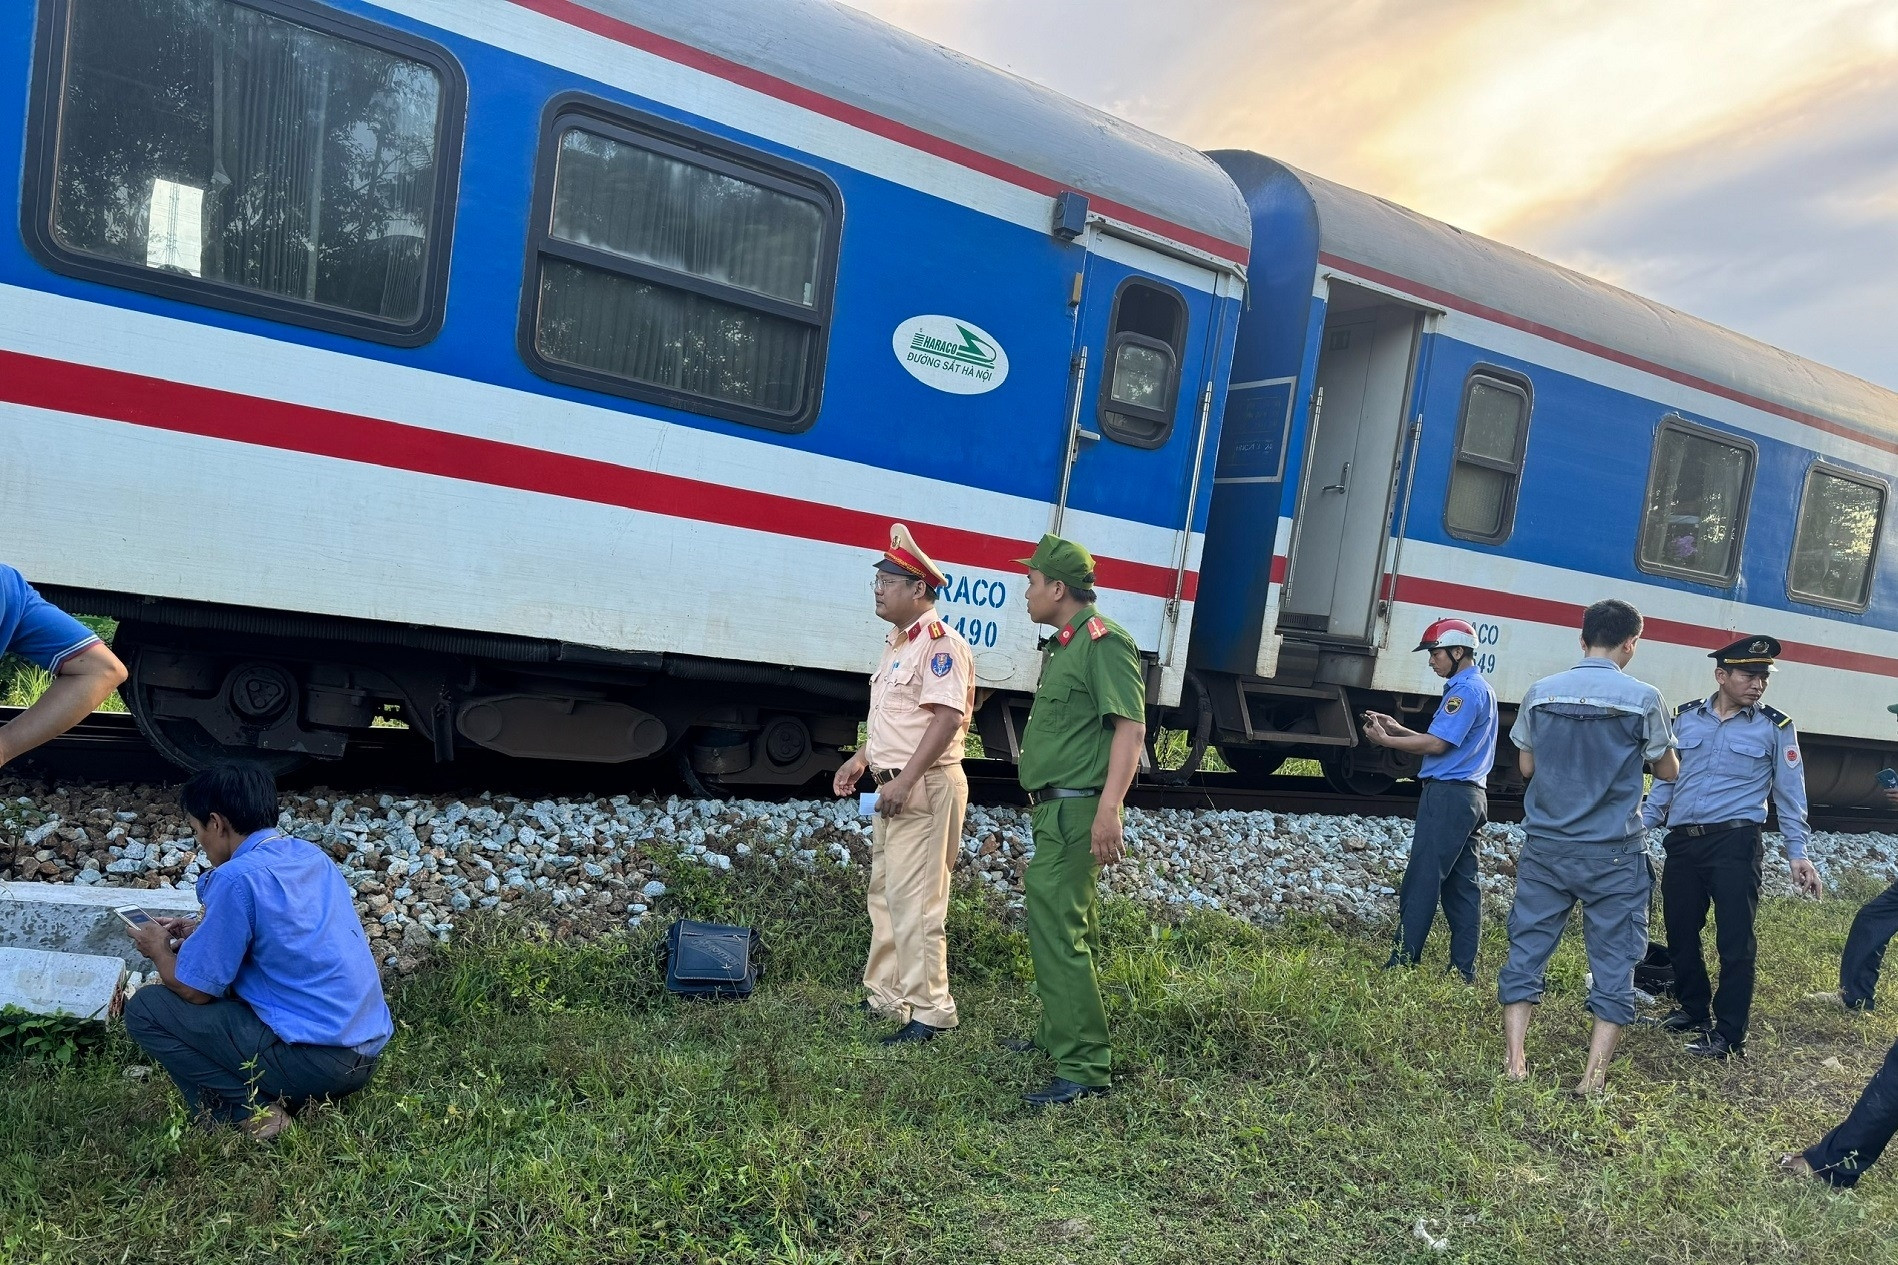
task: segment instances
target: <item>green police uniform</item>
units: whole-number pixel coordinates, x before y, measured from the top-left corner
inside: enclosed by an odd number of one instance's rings
[[[1047,800],[1031,809],[1035,852],[1024,881],[1029,939],[1043,1014],[1035,1043],[1054,1059],[1058,1076],[1085,1086],[1106,1086],[1110,1079],[1110,1050],[1106,1018],[1097,980],[1095,957],[1099,951],[1098,868],[1092,855],[1091,830],[1107,774],[1115,717],[1144,721],[1143,674],[1137,646],[1129,634],[1089,606],[1046,643],[1040,682],[1022,743],[1018,777],[1031,793],[1057,788],[1095,793]],[[1034,557],[1023,562],[1047,576],[1077,587],[1092,587],[1093,560],[1079,545],[1045,536]]]

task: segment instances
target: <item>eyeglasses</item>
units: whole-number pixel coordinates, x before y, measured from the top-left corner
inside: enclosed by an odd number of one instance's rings
[[[872,588],[877,592],[893,586],[919,582],[910,578],[885,574],[876,574],[872,580]]]

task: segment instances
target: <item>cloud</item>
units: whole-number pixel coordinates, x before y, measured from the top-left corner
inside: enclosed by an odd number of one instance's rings
[[[1463,227],[1499,238],[1788,348],[1898,386],[1898,351],[1879,347],[1898,298],[1898,184],[1888,155],[1898,135],[1898,5],[1879,0],[1393,0],[1037,0],[855,0],[857,7],[1194,146],[1250,148]]]

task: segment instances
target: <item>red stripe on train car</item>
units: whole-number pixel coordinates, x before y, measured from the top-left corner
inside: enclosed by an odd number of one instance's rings
[[[710,75],[1051,198],[1066,187],[1038,173],[892,119],[567,0],[510,0],[513,5]],[[1216,257],[1244,265],[1250,257],[1248,248],[1090,193],[1094,210],[1194,247]]]
[[[9,351],[0,351],[0,401],[169,431],[608,505],[660,515],[864,549],[880,555],[887,541],[890,516],[827,505],[488,439]],[[1018,572],[1014,560],[1032,552],[1033,543],[914,520],[939,559],[995,571]],[[1176,573],[1168,566],[1103,557],[1098,559],[1098,583],[1107,588],[1171,599]],[[1182,597],[1194,601],[1198,576],[1188,571]]]

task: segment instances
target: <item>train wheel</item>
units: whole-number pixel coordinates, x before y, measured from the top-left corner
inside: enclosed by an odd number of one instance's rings
[[[1322,760],[1321,767],[1326,782],[1333,790],[1342,794],[1372,796],[1384,794],[1394,786],[1396,779],[1380,769],[1364,767],[1356,758],[1353,749],[1346,748]]]
[[[1261,783],[1276,773],[1285,762],[1286,756],[1273,748],[1255,747],[1223,746],[1219,748],[1219,755],[1231,769],[1249,783]]]
[[[156,702],[153,664],[160,663],[160,657],[140,650],[135,639],[120,636],[120,653],[128,668],[128,681],[120,692],[140,732],[164,758],[191,773],[226,761],[241,760],[257,763],[279,778],[304,766],[311,758],[303,752],[274,751],[223,743],[195,719],[164,715]],[[235,684],[243,688],[249,706],[265,708],[293,705],[295,684],[288,672],[275,664],[259,663],[241,668]],[[275,697],[281,691],[290,693],[288,701]]]

